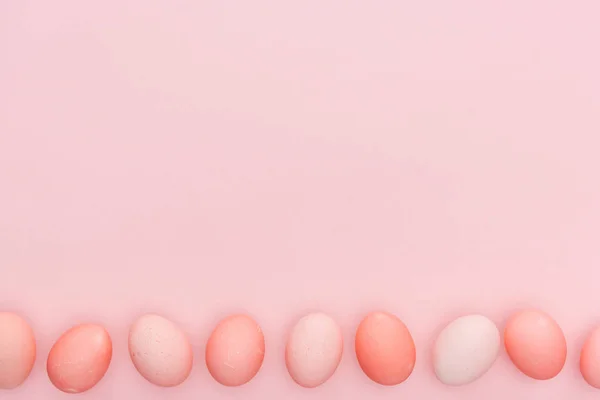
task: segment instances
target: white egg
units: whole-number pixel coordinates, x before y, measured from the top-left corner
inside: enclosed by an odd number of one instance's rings
[[[494,363],[498,355],[501,343],[500,333],[496,325],[489,319],[480,315],[468,315],[456,319],[443,329],[436,340],[433,353],[435,373],[440,381],[445,384],[455,386],[471,383],[485,374]]]

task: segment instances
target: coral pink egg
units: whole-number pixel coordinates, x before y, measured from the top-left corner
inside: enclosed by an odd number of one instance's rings
[[[411,375],[416,361],[416,351],[413,339],[409,331],[403,322],[395,316],[384,312],[376,312],[370,314],[360,323],[356,333],[355,344],[356,353],[359,364],[366,375],[375,382],[384,385],[394,385],[402,383]]]
[[[0,389],[14,389],[23,383],[29,375],[35,362],[36,356],[36,344],[33,331],[26,321],[19,316],[15,314],[7,312],[0,312]]]
[[[588,384],[595,388],[600,389],[600,328],[596,328],[588,337],[583,345],[580,357],[580,368],[582,375]]]
[[[264,336],[258,324],[250,317],[243,315],[235,315],[226,318],[220,322],[212,333],[207,343],[206,350],[206,363],[210,373],[216,381],[226,386],[239,386],[248,382],[257,374],[263,363],[265,348]]]
[[[178,385],[185,381],[191,372],[193,361],[193,352],[188,339],[184,332],[172,322],[165,318],[157,315],[144,315],[134,322],[129,332],[129,352],[134,366],[143,377],[150,382],[159,386],[170,387]]]
[[[47,372],[50,379],[56,388],[67,393],[79,393],[87,391],[96,385],[104,376],[109,366],[112,356],[112,343],[109,334],[101,325],[85,324],[76,326],[68,330],[56,341],[49,354],[47,361]]]
[[[559,325],[549,316],[541,311],[530,310],[519,312],[510,318],[505,329],[505,347],[510,358],[516,367],[529,377],[540,380],[548,380],[559,374],[565,364],[567,352],[567,346],[565,337]]]
[[[286,348],[285,356],[287,368],[293,380],[301,386],[308,388],[314,388],[326,382],[335,372],[342,358],[343,346],[343,339],[341,330],[337,323],[328,315],[321,313],[314,313],[305,316],[299,320],[292,330]]]

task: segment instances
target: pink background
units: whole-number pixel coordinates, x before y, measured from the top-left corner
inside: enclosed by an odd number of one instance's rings
[[[600,1],[478,1],[356,1],[352,0],[158,1],[0,0],[0,308],[20,312],[30,320],[38,338],[38,360],[31,378],[18,390],[0,393],[7,400],[70,399],[53,388],[45,375],[45,358],[55,337],[77,322],[105,323],[115,342],[114,360],[104,381],[81,398],[93,400],[120,399],[338,399],[585,400],[600,396],[583,382],[576,365],[583,338],[600,319],[600,135]],[[443,324],[463,313],[485,313],[501,325],[515,309],[537,306],[552,314],[565,330],[570,352],[564,372],[551,382],[535,382],[519,374],[503,354],[488,375],[463,388],[445,388],[432,374],[429,348]],[[134,370],[125,348],[128,325],[146,310],[161,313],[180,323],[190,335],[196,352],[196,366],[189,381],[177,388],[162,391],[145,382]],[[394,388],[377,387],[362,374],[354,357],[352,340],[356,325],[366,312],[381,308],[398,314],[411,329],[418,349],[417,367],[408,382]],[[329,383],[313,391],[300,389],[288,376],[282,359],[286,333],[296,318],[311,309],[331,313],[344,328],[346,348],[342,365]],[[228,313],[247,311],[263,326],[267,341],[266,362],[256,379],[240,389],[223,388],[213,381],[203,364],[203,345],[216,321]]]

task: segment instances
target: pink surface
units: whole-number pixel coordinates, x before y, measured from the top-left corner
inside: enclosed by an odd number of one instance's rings
[[[0,308],[24,314],[38,337],[38,359],[31,376],[21,388],[0,394],[4,400],[66,399],[47,379],[43,365],[53,341],[70,326],[82,322],[105,323],[114,341],[114,359],[106,376],[94,389],[80,397],[87,399],[316,399],[456,399],[467,400],[596,399],[600,393],[586,384],[577,368],[582,341],[600,320],[598,283],[600,279],[600,54],[596,49],[600,34],[600,2],[595,0],[555,1],[290,1],[4,1],[0,5]],[[541,308],[555,318],[565,332],[570,351],[564,371],[554,380],[536,383],[516,370],[504,353],[484,378],[461,388],[448,388],[437,381],[432,370],[430,347],[440,329],[460,314],[485,313],[502,327],[508,315],[523,307]],[[337,372],[325,385],[313,390],[302,389],[288,376],[284,361],[285,336],[297,318],[313,310],[327,312],[342,325],[345,343],[352,343],[356,325],[367,312],[380,308],[397,314],[410,328],[417,347],[417,364],[411,377],[397,388],[376,386],[361,371],[349,345]],[[134,369],[127,351],[128,326],[143,312],[157,312],[179,323],[191,337],[196,363],[189,380],[175,389],[160,389],[146,382]],[[265,363],[252,383],[239,388],[222,387],[211,378],[204,364],[204,345],[214,325],[225,315],[247,311],[261,325],[266,337]]]

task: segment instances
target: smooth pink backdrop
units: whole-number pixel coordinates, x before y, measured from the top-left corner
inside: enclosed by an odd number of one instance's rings
[[[600,25],[598,0],[422,1],[345,0],[161,1],[0,0],[0,309],[20,312],[30,320],[38,339],[38,361],[29,380],[18,390],[0,393],[3,400],[69,399],[52,387],[44,372],[45,358],[54,339],[70,325],[81,322],[105,323],[114,340],[114,360],[104,380],[81,399],[162,399],[331,400],[393,399],[530,400],[597,399],[600,393],[585,384],[578,370],[578,354],[584,337],[600,320]],[[430,346],[441,326],[461,313],[485,313],[501,325],[515,309],[538,306],[555,317],[567,335],[570,356],[562,374],[550,382],[535,382],[518,373],[504,354],[485,378],[463,388],[448,388],[437,382],[432,372]],[[190,379],[177,389],[159,389],[142,380],[129,360],[126,347],[128,325],[142,312],[159,312],[180,323],[191,336],[197,360]],[[353,332],[364,313],[381,308],[399,314],[413,333],[419,354],[412,378],[396,388],[373,385],[360,371],[353,353]],[[310,310],[327,311],[342,324],[347,347],[339,370],[327,384],[315,390],[303,390],[291,381],[284,366],[284,338],[297,317]],[[212,381],[203,363],[203,346],[218,318],[239,311],[248,311],[263,326],[267,342],[265,364],[255,380],[240,389],[225,388]]]

